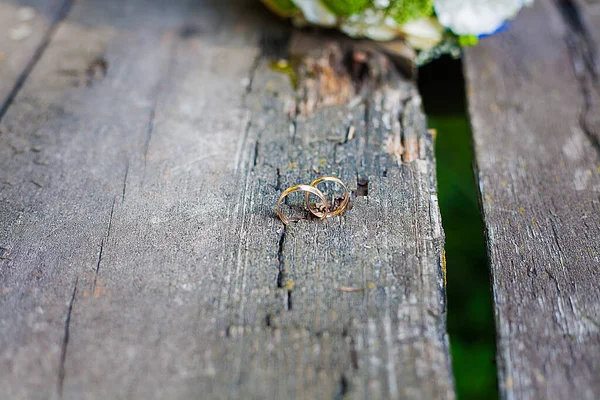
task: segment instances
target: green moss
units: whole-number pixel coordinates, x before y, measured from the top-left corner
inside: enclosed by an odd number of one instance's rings
[[[433,14],[433,0],[392,0],[390,5],[387,10],[389,15],[395,19],[400,25],[410,21],[429,16]]]
[[[275,61],[270,62],[270,69],[277,72],[285,74],[289,77],[292,86],[294,90],[298,88],[298,77],[296,71],[299,63],[299,59],[293,58],[289,60],[282,59]]]
[[[289,17],[295,14],[299,10],[293,2],[292,0],[261,0],[264,4],[274,12],[283,17]]]
[[[322,0],[322,3],[336,15],[339,16],[347,16],[360,13],[366,9],[371,4],[371,0]]]

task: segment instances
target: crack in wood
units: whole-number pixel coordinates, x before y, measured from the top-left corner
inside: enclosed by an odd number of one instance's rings
[[[257,139],[256,143],[255,141],[253,160],[253,162],[252,164],[254,169],[257,165],[257,163],[259,151],[259,140]]]
[[[2,121],[8,110],[13,103],[17,95],[33,69],[41,58],[61,22],[66,18],[70,11],[73,4],[74,0],[64,0],[64,1],[51,25],[38,46],[33,55],[17,79],[12,89],[5,100],[4,104],[0,104],[0,121]]]
[[[125,199],[126,192],[127,180],[129,168],[129,162],[130,161],[126,160],[125,170],[123,182],[122,194],[121,203],[123,203]]]
[[[338,384],[338,388],[337,392],[334,397],[335,400],[343,400],[349,390],[349,384],[348,380],[344,374],[342,374],[339,379]]]
[[[109,395],[127,390],[134,397],[143,389],[189,394],[190,385],[161,381],[166,372],[156,370],[134,380],[143,385],[129,385],[126,374],[110,374],[115,361],[124,367],[152,365],[162,353],[176,373],[203,377],[199,384],[206,397],[275,397],[353,396],[385,397],[386,379],[394,379],[402,389],[428,397],[452,398],[452,384],[449,369],[437,360],[449,358],[445,344],[433,340],[421,346],[403,346],[402,335],[425,323],[409,309],[401,293],[413,293],[434,305],[440,304],[433,286],[417,285],[417,270],[422,267],[432,277],[437,264],[432,256],[427,263],[401,259],[403,274],[394,278],[387,273],[397,264],[394,255],[432,244],[413,238],[410,218],[402,218],[412,200],[425,205],[428,193],[403,184],[406,170],[417,165],[390,166],[390,178],[382,181],[378,173],[380,163],[387,163],[387,155],[381,152],[380,105],[371,103],[371,144],[364,143],[360,101],[317,110],[309,119],[286,114],[296,97],[281,77],[274,77],[263,57],[257,69],[246,104],[242,104],[245,88],[235,84],[247,76],[257,50],[252,44],[260,27],[249,25],[253,19],[240,15],[242,26],[224,25],[217,37],[184,43],[173,28],[174,18],[166,18],[168,26],[149,24],[162,16],[162,9],[147,17],[143,11],[139,28],[154,62],[148,79],[134,80],[144,101],[144,112],[133,120],[137,125],[119,124],[119,129],[142,124],[137,152],[145,172],[139,177],[129,177],[122,151],[133,139],[117,131],[108,142],[90,144],[94,151],[108,149],[101,172],[113,165],[126,169],[110,175],[110,187],[116,188],[108,226],[97,255],[81,250],[70,259],[95,257],[94,291],[100,292],[103,283],[124,288],[109,301],[122,312],[107,314],[94,299],[80,299],[70,330],[68,383],[63,379],[66,397],[102,389]],[[321,223],[306,221],[284,228],[273,213],[278,189],[287,184],[310,181],[315,162],[350,183],[358,176],[370,179],[373,208],[362,202],[360,212]],[[181,179],[162,175],[165,159],[176,160],[195,150],[180,142],[185,131],[186,139],[228,144],[216,168],[199,168]],[[106,44],[125,77],[141,64],[129,50],[132,31],[117,27]],[[91,91],[79,90],[74,98],[58,93],[49,100],[67,107],[74,116],[60,121],[56,128],[65,130],[95,110],[85,100]],[[331,159],[332,143],[323,140],[330,127],[348,128],[347,115],[352,115],[359,139],[350,144],[351,128],[346,132],[348,152],[340,162]],[[82,218],[92,215],[82,234],[63,234],[76,247],[98,223],[104,228],[107,207],[86,201],[76,210]],[[340,285],[365,282],[372,277],[391,290],[374,290],[372,294],[346,296],[337,290]],[[377,94],[384,105],[412,85],[393,76]],[[95,165],[79,151],[70,135],[58,135],[56,149],[69,144],[71,165]],[[241,109],[253,117],[240,153],[238,174],[232,174],[234,152],[248,120]],[[385,347],[381,330],[384,308],[391,311],[390,330],[398,332]],[[44,373],[33,370],[27,381],[12,373],[8,376],[31,393],[37,388],[30,383]],[[64,246],[58,256],[50,248],[38,255],[50,261],[70,257],[73,251]],[[223,202],[218,225],[205,213],[220,196]],[[178,126],[190,113],[211,123],[195,129],[193,124]],[[113,217],[115,201],[128,197],[127,215]],[[108,274],[107,263],[113,259],[146,269],[118,268]],[[340,337],[340,329],[355,316],[354,338]],[[81,198],[87,189],[81,183],[60,198]],[[148,146],[158,147],[174,145],[156,161]],[[149,190],[131,190],[130,186],[145,175]],[[194,75],[193,86],[171,85],[178,78]],[[192,352],[163,353],[167,342]],[[157,317],[147,321],[130,319],[139,311]],[[129,335],[152,324],[149,336]],[[202,186],[214,182],[211,192],[190,187],[197,182]],[[319,384],[302,387],[316,371]],[[199,105],[191,110],[181,107],[199,98]],[[168,65],[174,65],[169,82],[164,77]],[[80,16],[93,8],[89,4],[76,12]],[[232,385],[211,385],[212,377]],[[85,363],[91,354],[96,362],[93,369]],[[165,300],[148,303],[146,294]],[[93,123],[104,123],[109,114],[99,116]],[[65,294],[72,289],[72,282],[63,282]],[[319,37],[315,50],[325,46],[325,39]],[[154,210],[146,224],[135,224]],[[109,331],[124,340],[112,343]],[[135,359],[122,356],[136,348]],[[114,228],[120,240],[108,240]],[[60,215],[57,211],[44,221],[51,222]],[[93,378],[98,371],[105,379],[99,382]],[[391,356],[395,363],[377,364]],[[53,75],[37,80],[52,83]],[[136,0],[140,9],[153,9]],[[64,172],[53,164],[52,173]],[[157,28],[167,34],[153,36]],[[111,230],[112,218],[120,220]],[[135,289],[140,282],[144,296]],[[86,130],[77,130],[80,140]],[[53,373],[50,390],[55,390]],[[314,136],[321,143],[309,143]]]
[[[285,269],[283,251],[284,253],[284,244],[286,236],[286,228],[285,224],[279,234],[278,243],[278,248],[277,255],[278,263],[277,286],[278,288],[282,288],[285,286],[284,279],[284,273]]]
[[[356,348],[356,342],[353,335],[349,335],[349,348],[351,363],[354,370],[359,370],[358,355]]]
[[[74,301],[76,296],[78,281],[78,276],[76,279],[68,306],[66,318],[65,318],[63,339],[61,347],[61,352],[57,384],[57,391],[58,397],[62,399],[63,395],[64,383],[66,375],[66,370],[65,366],[69,339],[69,335],[71,316],[73,308]]]
[[[486,241],[491,270],[497,339],[497,354],[500,397],[510,398],[531,397],[585,398],[598,391],[598,364],[594,362],[594,350],[599,347],[597,329],[586,321],[582,314],[594,315],[597,310],[597,292],[598,270],[590,267],[598,262],[597,239],[598,214],[594,213],[598,176],[594,173],[600,152],[597,119],[598,103],[597,36],[589,7],[580,0],[540,0],[519,15],[509,32],[500,34],[466,52],[465,68],[480,195]],[[585,182],[578,182],[581,173],[585,173]]]
[[[106,239],[108,239],[110,237],[110,233],[111,229],[113,216],[115,204],[115,199],[113,199],[113,203],[112,204],[110,213],[109,218],[106,235]]]
[[[278,272],[276,280],[278,288],[286,288],[286,309],[289,311],[293,309],[293,302],[292,293],[293,289],[287,285],[285,281],[285,277],[284,250],[284,245],[286,237],[286,226],[285,224],[279,234],[278,243],[278,251],[277,255],[278,259]]]
[[[281,189],[281,173],[280,168],[276,168],[276,185],[275,189],[278,191],[282,190]]]
[[[581,17],[581,13],[578,6],[574,0],[558,0],[559,8],[564,19],[567,25],[577,33],[581,38],[586,51],[581,54],[589,71],[593,75],[594,81],[598,81],[598,72],[596,64],[597,55],[596,52],[596,45]]]
[[[254,59],[249,71],[248,75],[248,79],[245,92],[244,94],[244,98],[250,93],[252,92],[252,87],[255,75],[256,72],[259,66],[262,59],[263,55],[262,53],[259,53]]]
[[[292,295],[292,291],[293,290],[289,289],[287,291],[287,299],[286,306],[288,311],[291,311],[293,308]]]
[[[94,279],[92,285],[91,291],[92,295],[94,293],[97,281],[97,278],[99,274],[100,266],[102,260],[102,256],[104,244],[104,239],[102,239],[99,249],[97,262],[96,267],[94,273]]]
[[[354,336],[349,331],[350,329],[349,325],[344,325],[341,336],[348,342],[349,350],[349,354],[352,367],[355,371],[359,369],[358,354],[356,347],[356,342]],[[352,323],[352,321],[349,322]]]
[[[110,212],[109,219],[105,236],[101,241],[99,250],[98,255],[97,262],[94,274],[94,279],[92,284],[91,293],[94,295],[101,264],[104,246],[110,236],[110,231],[111,229],[114,210],[116,199],[113,199],[113,201]]]
[[[573,70],[579,84],[580,91],[583,99],[583,106],[579,118],[579,125],[591,143],[596,152],[598,158],[600,158],[600,132],[597,132],[590,126],[589,119],[592,113],[596,111],[593,103],[591,99],[592,95],[590,86],[600,93],[600,88],[598,80],[598,73],[596,63],[596,46],[583,21],[580,13],[579,6],[572,0],[558,0],[558,6],[560,13],[564,20],[568,30],[565,40],[569,53]]]
[[[358,175],[356,180],[357,188],[355,192],[355,197],[358,198],[363,197],[367,197],[369,192],[369,179],[367,178],[359,178]]]

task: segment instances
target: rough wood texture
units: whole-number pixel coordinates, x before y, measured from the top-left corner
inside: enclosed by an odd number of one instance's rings
[[[5,112],[11,101],[46,46],[54,27],[67,11],[71,2],[67,0],[14,0],[10,1],[2,0],[0,4],[0,119]]]
[[[572,3],[537,0],[535,6],[524,11],[509,31],[485,40],[466,54],[465,66],[479,180],[493,283],[498,341],[498,362],[502,397],[509,399],[532,398],[597,399],[600,393],[600,225],[600,149],[598,145],[600,116],[597,68],[592,38],[594,34],[579,23]]]
[[[374,53],[348,61],[348,49],[321,39],[294,38],[255,2],[167,2],[82,0],[75,3],[69,17],[62,23],[0,124],[0,392],[11,398],[256,398],[454,398],[445,324],[443,237],[438,210],[431,137],[427,132],[415,85],[401,78],[386,60]],[[354,191],[352,210],[328,221],[302,220],[284,229],[274,210],[278,195],[289,184],[309,181],[324,172],[341,176]],[[287,75],[271,70],[271,60],[286,56],[289,47],[296,52],[312,52],[297,62],[298,90],[294,91]]]

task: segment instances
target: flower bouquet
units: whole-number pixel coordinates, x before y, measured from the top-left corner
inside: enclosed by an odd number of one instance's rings
[[[497,33],[505,28],[510,20],[514,18],[522,7],[531,4],[534,0],[261,0],[271,9],[282,17],[291,18],[296,26],[313,25],[336,28],[354,38],[366,38],[383,42],[401,40],[418,53],[414,61],[418,66],[446,53],[456,56],[460,55],[460,47],[476,45],[479,38]]]

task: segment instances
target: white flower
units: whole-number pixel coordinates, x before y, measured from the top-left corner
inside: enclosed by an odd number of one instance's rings
[[[342,24],[340,28],[343,32],[352,37],[365,37],[379,41],[388,41],[393,39],[398,36],[398,24],[391,18],[386,18],[384,10],[376,10],[369,8],[360,13],[352,15],[345,21]]]
[[[401,28],[401,30],[404,34],[406,38],[406,42],[412,47],[416,49],[430,49],[434,47],[442,41],[444,29],[434,18],[422,18],[404,24]]]
[[[363,13],[350,16],[340,27],[342,31],[352,37],[365,37],[379,41],[390,41],[400,36],[404,36],[408,44],[416,49],[428,49],[433,47],[442,41],[444,28],[433,18],[423,18],[400,25],[392,18],[386,15],[385,10],[379,10],[367,9]]]
[[[480,36],[492,34],[499,30],[505,22],[507,20],[515,17],[524,4],[530,5],[534,0],[436,0],[434,5],[437,16],[440,23],[451,30],[458,35],[471,35]]]
[[[335,26],[337,22],[337,17],[318,0],[294,0],[294,4],[302,10],[304,16],[307,21],[313,24],[324,26]]]

